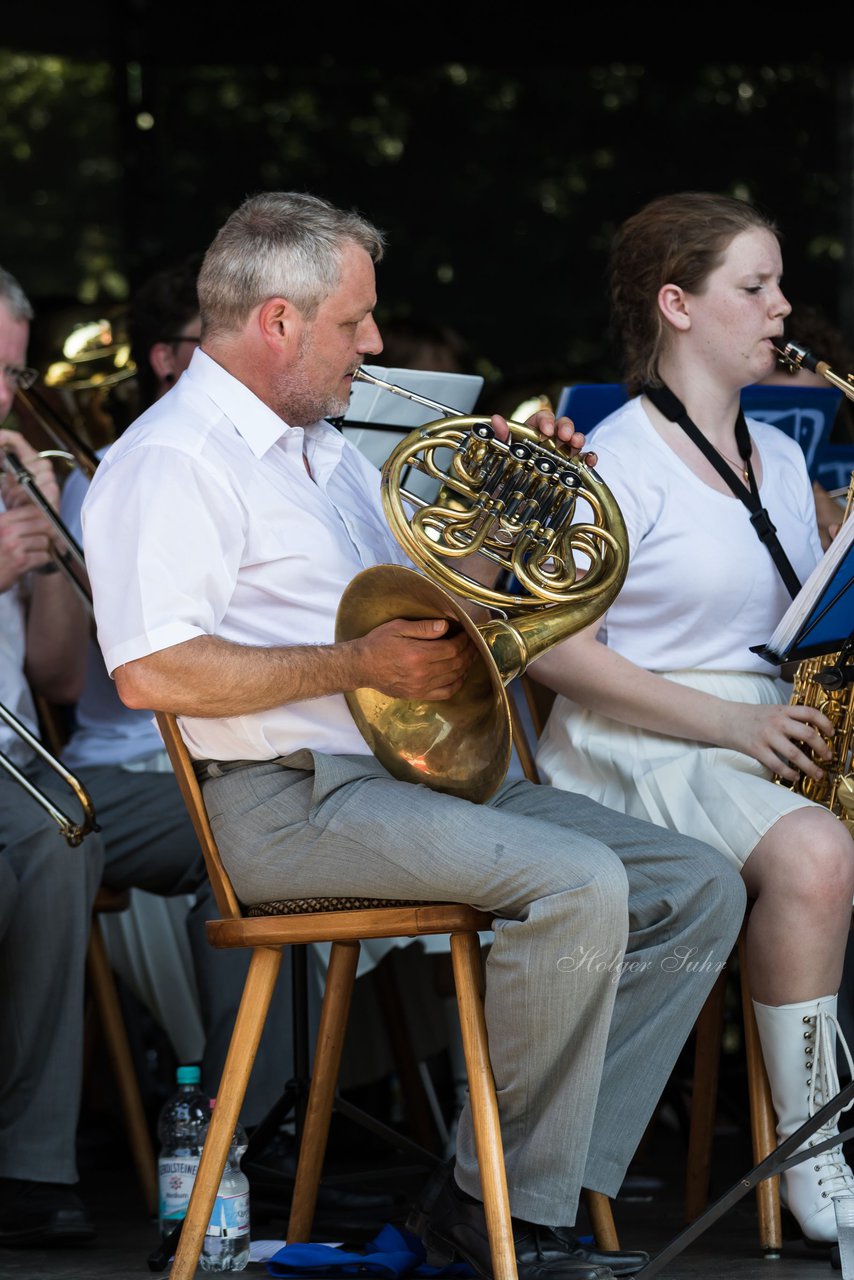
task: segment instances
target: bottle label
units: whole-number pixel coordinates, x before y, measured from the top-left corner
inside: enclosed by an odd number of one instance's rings
[[[239,1194],[228,1196],[218,1195],[215,1202],[206,1235],[213,1238],[230,1239],[247,1235],[249,1231],[249,1195],[245,1191]]]
[[[159,1195],[159,1216],[161,1220],[179,1220],[185,1218],[199,1162],[199,1156],[173,1157],[160,1157],[158,1161]]]

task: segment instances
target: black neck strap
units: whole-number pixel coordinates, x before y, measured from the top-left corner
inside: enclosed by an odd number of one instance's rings
[[[775,528],[766,509],[762,505],[751,461],[752,445],[743,411],[739,409],[735,432],[736,443],[748,480],[748,487],[737,477],[723,457],[703,434],[688,415],[683,404],[667,386],[653,387],[645,384],[642,392],[667,419],[678,424],[750,512],[750,520],[760,540],[765,544],[786,587],[793,598],[799,593],[801,584],[777,537]]]

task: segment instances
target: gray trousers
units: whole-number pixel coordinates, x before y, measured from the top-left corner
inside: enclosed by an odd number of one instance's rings
[[[67,1183],[76,1180],[75,1143],[81,1083],[81,1044],[85,958],[92,904],[101,876],[103,849],[97,837],[90,837],[74,850],[68,847],[51,818],[5,774],[0,775],[0,1066],[0,1176]],[[75,812],[74,802],[52,771],[40,766],[25,771],[64,811]]]
[[[134,773],[110,765],[76,770],[92,797],[102,832],[88,836],[76,850],[68,847],[51,818],[4,774],[0,775],[0,1046],[0,1176],[69,1183],[76,1180],[75,1141],[81,1086],[84,969],[92,902],[99,883],[118,889],[137,887],[166,895],[196,893],[187,924],[206,1037],[202,1087],[216,1094],[248,964],[246,953],[217,951],[206,942],[205,920],[218,916],[198,844],[172,774]],[[268,1020],[262,1061],[242,1114],[246,1122],[255,1124],[278,1097],[292,1072],[290,998],[287,980],[281,980],[274,998],[277,1015]],[[25,770],[66,812],[76,812],[73,798],[47,766],[39,764]]]
[[[505,784],[487,805],[477,805],[392,779],[372,757],[337,757],[302,751],[284,761],[209,767],[204,798],[225,865],[241,900],[249,904],[284,896],[364,894],[389,898],[462,901],[499,914],[487,964],[486,1012],[514,1215],[536,1222],[569,1225],[574,1221],[581,1186],[614,1196],[697,1013],[736,938],[746,901],[740,877],[718,853],[698,842],[610,811],[584,797],[520,781]],[[480,1190],[468,1108],[458,1130],[457,1177],[469,1194]]]

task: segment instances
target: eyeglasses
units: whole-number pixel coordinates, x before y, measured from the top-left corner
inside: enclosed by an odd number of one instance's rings
[[[20,390],[27,390],[39,379],[39,371],[33,368],[12,366],[0,366],[0,372],[9,382],[14,384]]]

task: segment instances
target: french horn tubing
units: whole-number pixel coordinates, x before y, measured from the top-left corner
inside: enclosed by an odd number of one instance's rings
[[[447,618],[453,629],[464,629],[478,652],[461,689],[448,701],[395,699],[374,689],[359,689],[345,694],[353,718],[373,753],[393,776],[480,803],[494,794],[508,770],[512,745],[512,728],[505,686],[547,650],[592,623],[608,608],[622,586],[628,565],[628,541],[624,521],[612,493],[589,464],[564,454],[560,447],[529,426],[511,421],[508,441],[498,439],[488,418],[467,416],[359,370],[354,377],[447,415],[411,432],[395,447],[381,470],[382,502],[392,533],[418,570],[385,564],[361,571],[343,593],[336,620],[336,641],[352,641],[391,619]],[[443,487],[434,502],[407,495],[401,477],[412,470],[428,475]],[[475,553],[497,564],[504,581],[485,586],[466,573],[463,562]],[[458,597],[492,612],[490,620],[477,626]],[[582,573],[577,566],[579,556],[588,565]]]

